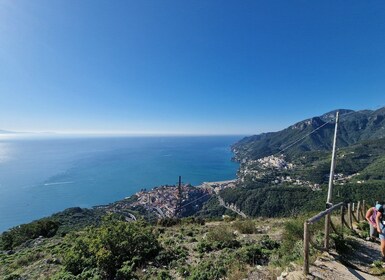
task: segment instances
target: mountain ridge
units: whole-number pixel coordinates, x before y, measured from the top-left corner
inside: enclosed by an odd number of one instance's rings
[[[322,115],[306,119],[296,123],[282,130],[275,132],[270,132],[249,136],[242,139],[233,145],[232,149],[235,154],[235,159],[239,161],[243,159],[256,159],[279,153],[284,149],[295,142],[300,141],[295,145],[285,152],[288,156],[299,156],[301,152],[312,151],[323,151],[330,150],[332,146],[332,138],[334,131],[334,124],[335,112],[340,111],[340,117],[337,141],[339,147],[346,147],[357,143],[361,141],[381,138],[385,137],[385,107],[374,111],[370,110],[363,110],[357,111],[346,109],[333,110]]]

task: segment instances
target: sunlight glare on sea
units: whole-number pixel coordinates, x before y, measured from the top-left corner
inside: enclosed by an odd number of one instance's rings
[[[10,144],[0,142],[0,164],[1,164],[7,161],[11,158],[11,149],[9,145]]]

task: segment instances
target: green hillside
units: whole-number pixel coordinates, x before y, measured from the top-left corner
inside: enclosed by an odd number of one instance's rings
[[[303,152],[312,151],[330,151],[332,144],[332,139],[334,131],[334,122],[326,123],[332,120],[335,115],[335,110],[318,117],[314,117],[297,123],[283,130],[276,132],[264,133],[244,138],[231,147],[235,153],[236,159],[256,159],[278,153],[292,143],[304,137],[303,141],[284,152],[288,157],[297,157],[301,156]],[[379,139],[385,137],[385,107],[375,111],[366,110],[360,111],[340,110],[340,117],[339,130],[337,142],[339,147],[346,147],[365,140]],[[323,127],[307,137],[308,134],[319,127]]]
[[[362,171],[358,177],[364,180],[384,180],[385,178],[385,156],[382,156],[362,170]]]
[[[12,228],[0,235],[0,279],[192,279],[243,279],[247,277],[265,279],[273,275],[275,280],[287,265],[301,267],[302,255],[303,221],[313,214],[325,209],[331,157],[331,144],[335,125],[327,122],[333,119],[335,111],[320,116],[300,122],[279,132],[263,134],[244,138],[233,146],[236,158],[240,163],[237,181],[234,186],[209,192],[197,188],[189,187],[192,194],[190,200],[194,202],[185,214],[191,216],[183,219],[159,217],[147,204],[135,204],[140,200],[137,196],[90,209],[71,208],[46,218]],[[333,202],[355,202],[365,200],[368,207],[377,201],[384,202],[385,179],[385,108],[375,111],[361,111],[339,110],[342,116],[339,128],[333,196]],[[285,151],[283,155],[276,153],[300,138],[304,139]],[[249,219],[240,220],[233,208],[241,210]]]

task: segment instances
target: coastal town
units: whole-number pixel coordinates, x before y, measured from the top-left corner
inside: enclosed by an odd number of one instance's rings
[[[277,157],[273,155],[266,157],[255,160],[242,160],[240,168],[238,174],[242,182],[246,176],[251,176],[257,178],[261,178],[268,173],[272,171],[282,171],[291,170],[296,166],[292,163],[290,163],[285,160],[283,155]]]
[[[296,164],[286,161],[284,155],[276,156],[272,155],[255,160],[246,160],[242,161],[238,174],[240,182],[250,181],[254,182],[260,180],[267,180],[272,185],[281,185],[286,184],[296,186],[301,186],[308,187],[315,191],[321,190],[321,185],[298,177],[294,171],[298,167]],[[342,173],[336,173],[334,176],[334,182],[342,185],[351,181],[353,177],[359,175],[359,173],[350,175],[346,175]],[[362,184],[363,180],[359,180],[355,183]]]
[[[100,208],[104,208],[109,212],[123,214],[127,220],[134,220],[137,218],[132,214],[132,210],[143,209],[149,213],[153,213],[158,219],[179,217],[188,215],[192,212],[199,210],[208,199],[215,195],[219,196],[219,192],[227,188],[235,188],[237,185],[237,180],[227,180],[229,181],[209,182],[204,182],[198,186],[193,186],[189,184],[169,185],[158,186],[148,191],[144,189],[125,199],[105,206],[97,206]],[[239,211],[235,206],[226,204],[223,200],[219,200],[221,205],[234,211]]]
[[[286,185],[307,187],[315,191],[321,190],[321,185],[310,181],[299,178],[293,172],[297,166],[293,163],[286,161],[283,155],[279,156],[271,155],[260,159],[243,161],[238,172],[238,179],[224,181],[210,182],[204,182],[197,186],[181,183],[181,177],[178,185],[164,185],[155,187],[150,190],[143,189],[131,196],[106,206],[101,206],[109,212],[123,214],[127,220],[135,220],[136,218],[132,211],[139,211],[142,213],[149,213],[157,219],[181,217],[187,216],[200,210],[205,202],[214,196],[218,199],[219,204],[243,217],[247,216],[235,205],[226,203],[220,195],[221,191],[228,188],[235,188],[247,181],[267,180],[270,185]],[[346,176],[340,172],[333,175],[335,183],[343,185],[353,178],[356,174]],[[356,182],[361,184],[361,181]]]

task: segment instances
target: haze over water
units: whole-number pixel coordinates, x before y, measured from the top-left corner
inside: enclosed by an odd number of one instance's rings
[[[235,178],[238,164],[231,161],[232,154],[229,147],[242,137],[236,136],[213,136],[211,137],[140,137],[92,138],[6,139],[0,140],[0,232],[19,224],[28,222],[74,206],[89,207],[96,205],[109,203],[131,195],[143,188],[149,189],[155,186],[169,184],[175,184],[180,174],[185,183],[197,185],[205,181],[213,181],[226,180]]]

